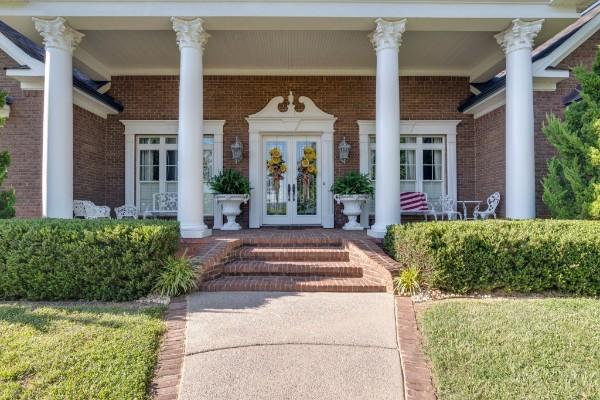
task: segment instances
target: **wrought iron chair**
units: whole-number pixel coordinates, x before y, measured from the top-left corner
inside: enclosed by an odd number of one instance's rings
[[[499,192],[496,192],[487,198],[487,209],[483,210],[484,211],[479,211],[480,206],[477,205],[473,213],[474,219],[482,218],[480,219],[486,219],[492,216],[496,219],[496,210],[499,204],[501,197]]]
[[[456,215],[458,219],[462,219],[463,217],[461,213],[456,210],[456,201],[451,197],[447,195],[440,195],[439,201],[441,208],[441,213],[440,211],[442,221],[445,215],[449,221],[453,215]]]
[[[164,216],[176,216],[178,208],[178,196],[177,192],[164,192],[162,193],[155,193],[153,196],[153,201],[152,203],[153,207],[149,214],[155,217]]]

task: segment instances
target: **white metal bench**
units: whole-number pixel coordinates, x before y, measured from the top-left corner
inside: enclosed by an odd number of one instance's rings
[[[73,213],[75,218],[93,219],[104,218],[110,218],[110,214],[111,210],[109,206],[96,206],[93,202],[86,200],[73,200]]]

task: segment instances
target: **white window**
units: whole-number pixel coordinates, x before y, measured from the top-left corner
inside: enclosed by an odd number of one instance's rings
[[[426,193],[429,201],[435,205],[439,202],[439,197],[445,193],[445,145],[443,136],[412,136],[402,135],[400,139],[400,177],[401,192],[416,191]],[[375,135],[369,135],[369,147],[368,156],[369,174],[373,182],[375,182],[376,172],[375,162],[376,152],[376,146]],[[370,201],[370,212],[374,214],[374,201]]]
[[[154,193],[177,192],[178,178],[178,167],[177,136],[163,136],[153,135],[151,136],[138,136],[136,141],[137,145],[137,170],[136,179],[137,183],[136,192],[136,203],[141,212],[151,210]],[[204,182],[204,213],[209,216],[213,215],[213,195],[210,191],[206,182],[213,176],[214,166],[214,139],[212,135],[204,135],[204,169],[203,174]]]

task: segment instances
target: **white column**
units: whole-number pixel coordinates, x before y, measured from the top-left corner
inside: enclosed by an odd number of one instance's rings
[[[42,216],[52,218],[73,218],[73,89],[72,52],[84,35],[76,31],[67,25],[64,18],[58,17],[50,20],[33,18],[35,28],[43,38],[45,46],[45,66],[43,132],[42,197]]]
[[[534,40],[542,26],[543,20],[528,22],[515,19],[507,30],[495,36],[498,42],[503,48],[506,54],[506,170],[505,206],[507,218],[518,219],[528,219],[535,218],[536,213],[535,204],[535,164],[534,131],[533,84],[532,59],[532,49]]]
[[[199,18],[188,20],[173,17],[172,21],[180,51],[179,117],[178,134],[178,219],[180,223],[181,237],[186,238],[201,238],[211,235],[211,231],[204,222],[203,207],[203,68],[202,58],[204,48],[209,36],[203,29],[203,20]]]
[[[400,223],[400,137],[400,114],[398,52],[401,41],[402,34],[405,30],[406,20],[396,21],[386,21],[380,18],[376,20],[377,27],[370,37],[377,54],[376,89],[376,162],[375,213],[375,223],[368,232],[369,236],[380,238],[384,236],[388,225]]]

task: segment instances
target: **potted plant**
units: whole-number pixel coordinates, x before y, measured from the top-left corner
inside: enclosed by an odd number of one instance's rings
[[[361,230],[364,228],[357,222],[357,218],[361,213],[362,206],[368,199],[372,195],[374,190],[370,178],[365,174],[361,174],[354,172],[350,172],[340,178],[336,179],[335,183],[332,185],[331,190],[334,194],[334,198],[338,204],[343,203],[344,207],[342,213],[348,217],[348,221],[343,227],[344,230]]]
[[[241,226],[236,221],[236,217],[241,214],[241,204],[246,203],[249,199],[251,190],[249,180],[239,172],[231,169],[226,169],[211,178],[208,183],[210,188],[215,194],[215,198],[222,207],[223,214],[227,217],[227,222],[223,225],[222,230],[240,230]]]

